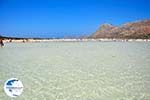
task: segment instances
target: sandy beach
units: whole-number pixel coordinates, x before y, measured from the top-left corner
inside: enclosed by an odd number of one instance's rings
[[[116,42],[135,42],[133,41],[142,42],[150,42],[150,39],[111,39],[104,38],[100,39],[18,39],[20,40],[12,39],[6,39],[2,41],[5,43],[13,42],[18,43],[33,42],[85,42],[92,41],[95,42],[93,41],[106,42],[113,42],[111,41]]]

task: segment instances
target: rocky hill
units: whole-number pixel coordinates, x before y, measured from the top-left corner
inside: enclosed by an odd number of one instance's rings
[[[110,24],[105,24],[101,25],[101,26],[94,34],[93,33],[91,37],[94,38],[130,38],[137,39],[137,38],[144,39],[150,39],[150,20],[141,20],[143,21],[139,21],[125,24],[121,26],[114,26]]]

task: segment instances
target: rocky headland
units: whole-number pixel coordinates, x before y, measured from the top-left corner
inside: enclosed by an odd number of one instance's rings
[[[115,26],[111,24],[105,24],[101,25],[99,29],[89,37],[92,38],[96,39],[101,38],[117,38],[121,39],[119,38],[126,39],[150,39],[150,20],[140,20],[142,21],[138,21],[124,24],[124,25],[119,26]]]

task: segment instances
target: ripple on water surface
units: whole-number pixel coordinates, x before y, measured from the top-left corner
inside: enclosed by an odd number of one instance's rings
[[[12,77],[16,77],[22,81],[24,86],[24,90],[21,96],[14,99],[19,100],[80,100],[111,100],[130,100],[148,100],[150,97],[150,52],[149,54],[150,47],[150,43],[142,42],[80,42],[51,42],[47,43],[10,43],[6,44],[4,48],[0,48],[0,99],[5,100],[10,100],[10,98],[4,93],[3,89],[3,85],[6,80]]]

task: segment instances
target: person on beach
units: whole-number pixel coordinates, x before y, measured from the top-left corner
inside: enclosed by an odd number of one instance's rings
[[[1,47],[4,46],[3,40],[1,38],[0,40],[0,45]]]

